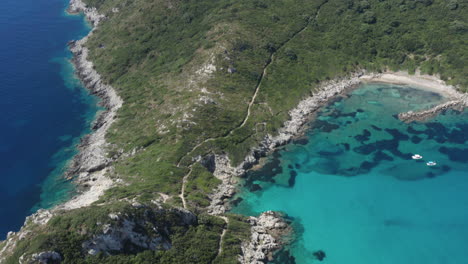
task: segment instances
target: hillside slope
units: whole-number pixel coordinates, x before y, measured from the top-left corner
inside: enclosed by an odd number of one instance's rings
[[[113,168],[107,175],[116,182],[93,206],[72,210],[60,211],[45,225],[28,223],[28,236],[18,241],[5,263],[17,263],[20,257],[48,251],[57,252],[65,263],[236,263],[241,252],[240,244],[250,238],[250,225],[243,217],[226,214],[215,216],[209,209],[213,192],[222,181],[213,175],[213,155],[227,155],[233,167],[240,164],[251,150],[260,144],[266,135],[275,133],[289,117],[287,113],[325,81],[348,76],[357,71],[407,70],[411,73],[419,69],[424,73],[439,74],[442,79],[464,91],[468,86],[468,0],[269,0],[85,0],[86,4],[105,16],[86,44],[90,51],[90,58],[106,83],[113,87],[124,102],[105,138],[111,144],[107,150]],[[106,234],[129,234],[121,228],[139,231],[122,239],[127,244],[117,245],[103,241]]]

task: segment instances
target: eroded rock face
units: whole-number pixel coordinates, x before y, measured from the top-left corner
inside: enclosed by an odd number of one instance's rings
[[[215,155],[214,158],[214,176],[222,181],[222,182],[217,188],[211,196],[211,203],[208,209],[209,214],[218,215],[225,213],[229,209],[227,205],[229,199],[235,194],[237,182],[237,178],[246,172],[241,166],[237,167],[233,167],[230,165],[230,161],[227,155]]]
[[[268,211],[261,214],[258,218],[254,217],[250,217],[249,219],[251,226],[251,241],[242,243],[242,250],[243,254],[239,259],[240,262],[244,264],[262,264],[272,260],[273,253],[281,248],[284,243],[283,239],[287,234],[291,232],[291,228],[280,213],[272,211]]]
[[[123,251],[125,247],[127,251],[138,251],[138,248],[144,249],[157,250],[157,249],[166,250],[172,247],[166,235],[155,227],[153,234],[143,234],[136,231],[141,227],[139,221],[134,221],[126,219],[121,222],[123,223],[113,226],[109,224],[103,226],[103,234],[97,235],[92,239],[83,243],[82,246],[88,254],[95,255],[101,252],[108,253]]]
[[[186,226],[195,224],[197,220],[196,216],[192,213],[183,209],[174,209],[166,210],[161,208],[155,209],[145,208],[143,217],[139,216],[138,217],[114,213],[109,214],[109,222],[102,225],[102,232],[93,236],[92,238],[82,243],[82,249],[90,255],[95,255],[102,253],[107,255],[140,252],[144,250],[168,250],[172,247],[169,237],[170,225],[178,225]],[[171,213],[173,222],[169,223],[163,220],[159,216]]]
[[[38,264],[57,264],[62,262],[62,258],[60,254],[54,251],[46,251],[44,252],[36,253],[31,256],[31,260],[27,261],[23,262],[25,263]]]
[[[94,25],[92,26],[96,26],[106,17],[103,15],[98,13],[96,8],[92,7],[94,8],[87,7],[85,3],[81,0],[71,0],[68,8],[67,11],[72,14],[75,14],[83,12],[88,20]]]

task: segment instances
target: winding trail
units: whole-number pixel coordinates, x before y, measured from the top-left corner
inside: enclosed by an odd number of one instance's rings
[[[218,250],[217,256],[213,259],[216,260],[222,253],[222,248],[223,240],[227,232],[229,223],[229,218],[228,218],[224,216],[219,216],[219,218],[223,219],[225,221],[226,225],[226,227],[224,228],[220,237],[219,245]]]
[[[188,173],[184,176],[181,189],[181,192],[179,196],[181,198],[183,205],[184,209],[187,209],[187,206],[185,198],[185,193],[186,185],[188,181],[188,179],[192,172],[192,165],[189,166],[190,169]]]
[[[195,146],[186,154],[180,158],[176,166],[179,167],[182,161],[188,156],[200,147],[206,143],[217,139],[226,138],[233,134],[237,130],[245,126],[249,119],[251,114],[253,104],[254,104],[261,87],[264,78],[267,74],[267,70],[269,66],[273,63],[276,53],[291,41],[307,29],[312,22],[316,22],[320,12],[320,9],[330,0],[326,0],[321,4],[317,8],[316,14],[313,18],[309,18],[306,24],[297,31],[289,38],[280,44],[278,48],[273,52],[270,55],[265,65],[257,83],[255,89],[255,91],[248,105],[247,112],[242,122],[237,126],[232,129],[228,132],[223,135],[206,139]]]
[[[254,104],[261,87],[262,82],[267,74],[268,67],[272,64],[275,58],[276,53],[280,50],[291,41],[307,29],[312,22],[316,22],[319,15],[321,8],[330,0],[326,0],[317,7],[316,12],[314,16],[309,18],[303,27],[301,27],[298,31],[294,32],[291,37],[282,42],[273,52],[271,52],[266,64],[263,68],[262,73],[259,78],[255,88],[255,91],[248,105],[247,112],[243,120],[240,124],[229,131],[223,135],[206,139],[195,146],[188,152],[180,158],[176,166],[179,167],[184,159],[191,154],[200,147],[206,143],[212,141],[219,139],[226,138],[233,134],[236,130],[240,129],[245,126],[249,119],[251,114],[253,104]],[[178,196],[181,198],[184,208],[186,208],[185,191],[188,178],[192,172],[192,166],[195,162],[191,162],[191,163],[188,167],[190,168],[189,172],[184,176],[180,195]]]

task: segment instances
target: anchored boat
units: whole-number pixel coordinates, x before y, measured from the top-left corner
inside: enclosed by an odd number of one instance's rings
[[[428,167],[429,166],[433,166],[437,165],[437,163],[433,161],[430,161],[426,163]]]
[[[418,154],[416,154],[412,156],[412,159],[417,160],[421,159],[424,157]]]

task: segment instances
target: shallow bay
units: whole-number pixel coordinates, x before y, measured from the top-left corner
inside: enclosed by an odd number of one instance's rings
[[[468,152],[465,143],[468,138],[465,132],[468,128],[468,113],[450,111],[424,123],[403,124],[395,116],[398,112],[423,109],[445,101],[443,97],[427,91],[386,84],[368,84],[362,86],[344,98],[339,98],[320,110],[304,138],[291,143],[269,157],[269,161],[263,168],[249,173],[239,197],[243,199],[232,211],[253,216],[267,210],[283,211],[291,217],[296,230],[294,243],[284,252],[293,256],[295,263],[374,264],[401,263],[408,264],[464,263],[467,256],[468,236],[468,167],[467,162]],[[322,262],[314,258],[313,252],[323,250],[326,255]],[[410,157],[417,152],[425,158],[418,161]],[[425,164],[433,159],[438,164],[432,168]]]

